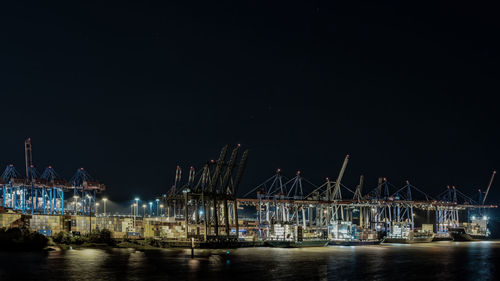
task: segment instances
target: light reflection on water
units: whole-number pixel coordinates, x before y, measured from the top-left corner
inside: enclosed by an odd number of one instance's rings
[[[157,280],[340,280],[420,280],[430,278],[437,280],[499,280],[499,273],[495,266],[500,260],[500,242],[470,242],[466,243],[448,242],[437,242],[424,244],[404,245],[389,245],[354,247],[335,247],[292,249],[254,248],[223,250],[195,250],[195,259],[190,259],[190,250],[167,249],[150,251],[138,251],[131,249],[113,249],[109,250],[89,249],[62,251],[43,253],[10,253],[0,252],[0,280],[20,279],[20,273],[25,280]]]

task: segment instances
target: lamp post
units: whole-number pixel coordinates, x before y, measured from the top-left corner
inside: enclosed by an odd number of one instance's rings
[[[134,206],[138,207],[139,198],[136,197],[135,199],[136,203],[136,205]],[[134,216],[138,216],[138,210],[137,209],[139,208],[136,208]]]
[[[74,212],[76,216],[77,214],[77,202],[78,196],[75,195],[73,198],[74,198]],[[45,200],[44,198],[43,200]]]
[[[160,216],[161,214],[162,212],[163,214],[163,210],[164,206],[162,203],[160,206]]]
[[[106,198],[101,199],[103,200],[104,214],[105,217],[106,215],[106,204],[108,199]]]
[[[135,215],[137,208],[137,203],[134,203],[133,205],[134,209],[133,224],[134,232],[136,232],[135,227],[136,229],[136,222],[135,224],[136,215]]]
[[[156,207],[157,211],[156,215],[158,218],[159,214],[159,199],[154,200],[156,201],[156,206],[157,208]]]
[[[95,204],[95,215],[97,218],[98,214],[98,210],[99,204],[97,201]]]
[[[143,217],[145,217],[146,204],[144,204],[142,205],[143,209]]]
[[[149,211],[150,211],[149,215],[151,218],[152,214],[152,206],[153,202],[149,202]]]
[[[101,199],[103,200],[104,216],[104,228],[107,229],[107,224],[106,209],[107,198],[105,198]]]

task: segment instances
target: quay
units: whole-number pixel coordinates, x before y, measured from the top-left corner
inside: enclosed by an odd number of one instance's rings
[[[294,177],[286,177],[279,168],[276,173],[241,197],[236,197],[245,169],[249,151],[240,152],[241,146],[237,145],[230,153],[228,144],[223,147],[217,160],[207,161],[197,173],[192,165],[188,173],[187,181],[182,181],[182,169],[177,165],[174,183],[170,190],[149,202],[149,212],[146,217],[146,204],[142,217],[139,211],[139,199],[132,200],[130,215],[113,216],[105,212],[106,199],[103,199],[104,213],[98,213],[98,195],[106,190],[106,186],[93,179],[83,168],[79,168],[69,182],[59,176],[51,165],[40,175],[33,164],[31,140],[27,139],[25,143],[26,174],[22,176],[13,165],[8,165],[0,178],[0,227],[27,227],[50,237],[62,231],[84,236],[95,230],[108,229],[114,239],[154,239],[166,247],[222,248],[263,246],[268,241],[294,242],[305,245],[307,241],[332,241],[336,244],[368,244],[388,238],[393,241],[410,241],[409,237],[423,237],[425,241],[450,239],[449,230],[460,228],[472,236],[488,238],[490,234],[488,228],[489,210],[498,206],[485,204],[496,173],[494,171],[485,192],[479,191],[476,199],[453,186],[448,186],[438,195],[429,195],[407,181],[401,187],[380,176],[377,186],[364,191],[364,177],[360,176],[359,184],[354,188],[348,188],[341,182],[349,160],[347,155],[335,180],[326,179],[323,184],[315,185],[297,171]]]

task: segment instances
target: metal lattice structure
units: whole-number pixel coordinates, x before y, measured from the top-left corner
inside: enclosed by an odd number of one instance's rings
[[[8,165],[1,176],[0,183],[2,190],[2,207],[23,213],[59,215],[64,215],[68,204],[65,201],[65,193],[72,191],[75,197],[80,196],[82,201],[79,205],[76,201],[70,210],[77,214],[88,214],[95,205],[95,197],[96,193],[104,190],[105,186],[94,181],[81,167],[69,183],[57,174],[52,166],[48,166],[41,175],[33,164],[32,157],[32,148],[31,139],[25,140],[25,177],[22,177],[12,164]],[[91,198],[88,200],[83,200],[85,198]]]
[[[245,168],[248,155],[248,149],[240,155],[240,145],[235,146],[228,158],[229,146],[225,145],[222,149],[217,160],[212,160],[206,163],[200,171],[196,173],[194,167],[190,167],[187,182],[182,184],[182,169],[177,165],[176,170],[174,184],[163,199],[166,210],[166,216],[172,220],[181,219],[185,222],[185,237],[205,241],[234,241],[238,239],[239,232],[238,215],[238,206],[236,196]]]

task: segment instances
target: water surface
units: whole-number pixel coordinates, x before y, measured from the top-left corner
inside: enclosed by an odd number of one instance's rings
[[[210,280],[396,280],[420,280],[430,278],[437,280],[500,280],[499,270],[495,268],[495,264],[500,263],[500,242],[436,242],[432,243],[408,245],[389,245],[354,247],[335,247],[292,249],[251,248],[224,250],[196,250],[194,259],[190,259],[190,251],[165,249],[149,251],[137,251],[130,249],[87,249],[62,251],[43,253],[12,253],[0,252],[0,280],[26,280]]]

